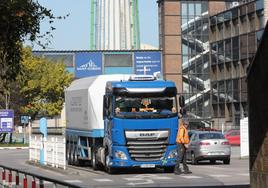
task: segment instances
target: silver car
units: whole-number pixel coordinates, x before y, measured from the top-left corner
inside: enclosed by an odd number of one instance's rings
[[[187,150],[186,156],[187,160],[190,160],[192,164],[197,164],[199,161],[204,160],[210,160],[210,163],[215,164],[216,160],[222,160],[224,164],[230,164],[231,148],[229,142],[224,136],[221,132],[211,131],[193,131],[195,132],[190,132],[191,136],[189,146]]]

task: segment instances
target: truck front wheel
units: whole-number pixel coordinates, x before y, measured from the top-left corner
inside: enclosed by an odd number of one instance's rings
[[[106,152],[105,157],[105,168],[106,172],[110,174],[114,174],[115,173],[115,169],[113,167],[109,166],[110,159],[109,154],[110,153]]]

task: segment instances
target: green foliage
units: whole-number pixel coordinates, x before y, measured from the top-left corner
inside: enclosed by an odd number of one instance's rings
[[[14,80],[19,72],[20,68],[21,53],[22,45],[21,47],[22,42],[26,39],[30,39],[32,41],[36,40],[39,37],[45,37],[41,35],[38,35],[40,31],[40,24],[41,20],[48,18],[48,21],[53,21],[55,18],[51,12],[52,11],[43,7],[37,2],[29,0],[1,0],[0,3],[0,67],[0,81],[2,81],[2,87],[6,88],[5,86],[8,81]],[[51,34],[49,30],[47,34]],[[51,26],[50,31],[53,27]]]
[[[18,77],[18,81],[20,86],[20,93],[24,100],[24,104],[20,110],[24,113],[29,114],[33,117],[37,115],[48,116],[52,116],[60,114],[63,105],[64,99],[64,89],[69,86],[73,78],[72,74],[68,73],[65,69],[63,62],[53,62],[44,58],[39,58],[31,56],[31,52],[29,48],[25,49],[23,54],[22,69],[22,74]]]
[[[10,97],[11,91],[12,83],[20,72],[21,68],[21,63],[20,65],[22,50],[22,44],[27,38],[31,41],[35,41],[44,48],[45,46],[49,45],[50,41],[49,39],[52,38],[52,31],[56,29],[51,25],[49,29],[43,34],[40,33],[40,21],[46,21],[51,24],[53,23],[55,19],[65,19],[68,15],[61,17],[56,17],[52,14],[50,10],[40,5],[38,1],[26,0],[0,0],[0,97],[5,98],[5,108],[9,108]],[[41,38],[45,38],[47,42],[44,44],[42,44],[39,39]]]

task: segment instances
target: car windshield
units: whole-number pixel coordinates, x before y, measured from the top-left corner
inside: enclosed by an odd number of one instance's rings
[[[199,138],[200,140],[209,139],[224,139],[225,137],[220,133],[201,133],[200,135],[199,133]]]
[[[114,107],[115,115],[116,117],[125,118],[160,118],[173,117],[177,115],[176,101],[176,97],[151,97],[143,98],[123,97],[119,96],[115,98],[115,109]]]

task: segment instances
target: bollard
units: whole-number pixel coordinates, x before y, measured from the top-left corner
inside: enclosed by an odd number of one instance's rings
[[[5,184],[6,178],[6,174],[5,169],[3,169],[2,174],[2,182],[4,186]]]
[[[40,179],[39,182],[40,188],[44,188],[44,181]]]
[[[12,171],[11,170],[9,172],[8,179],[10,186],[12,183]]]
[[[27,188],[27,177],[28,176],[24,175],[23,184],[23,188]]]
[[[16,186],[19,186],[19,174],[20,173],[16,172]]]
[[[36,188],[36,182],[34,177],[32,177],[32,187],[30,188]]]

